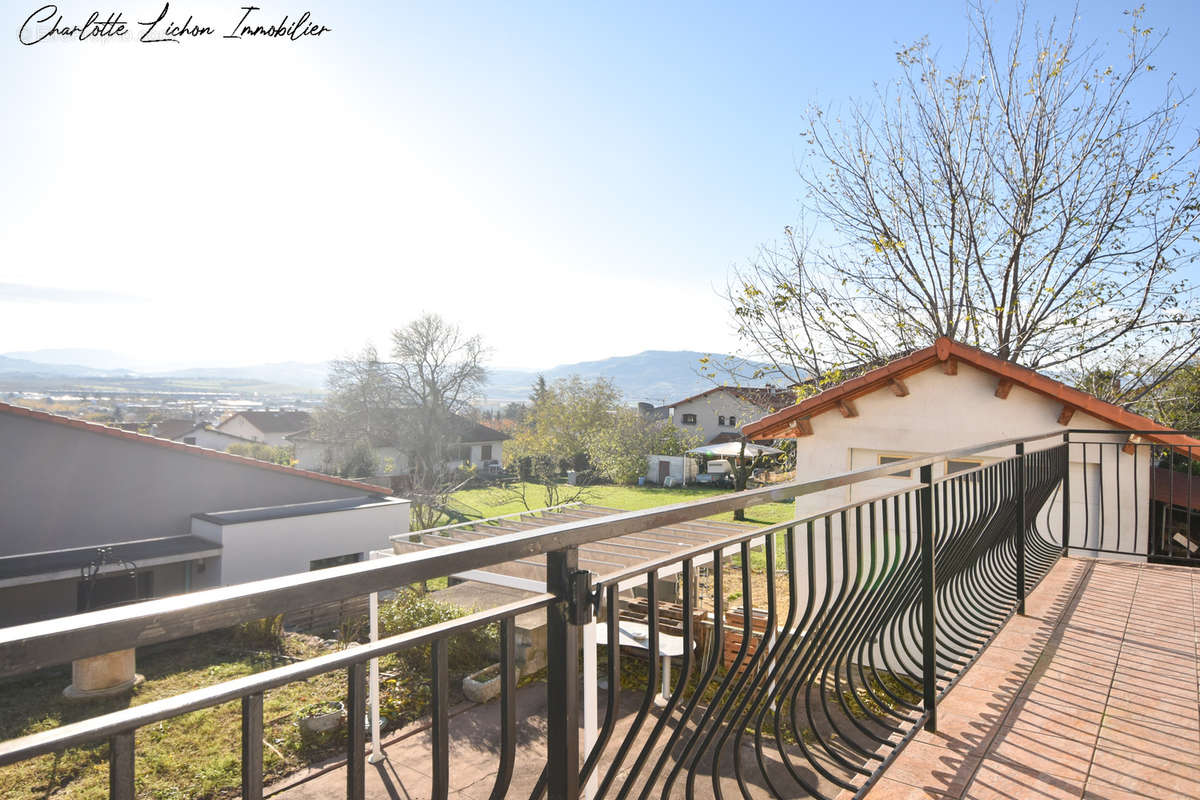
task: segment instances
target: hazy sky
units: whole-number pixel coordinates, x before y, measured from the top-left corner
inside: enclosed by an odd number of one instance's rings
[[[65,347],[105,348],[149,359],[208,364],[324,359],[357,349],[425,310],[438,312],[483,335],[497,366],[541,366],[655,349],[729,350],[736,346],[717,290],[729,269],[797,218],[801,115],[809,101],[836,104],[894,76],[896,46],[927,34],[951,52],[962,46],[965,2],[802,2],[771,4],[523,3],[332,3],[289,0],[260,3],[263,23],[306,11],[333,31],[308,41],[210,39],[146,45],[125,39],[49,41],[22,47],[15,32],[43,2],[0,2],[0,352]],[[1188,86],[1200,86],[1200,2],[1149,3],[1146,23],[1172,32],[1157,62]],[[167,19],[212,25],[221,34],[238,22],[241,2],[172,1]],[[66,24],[82,24],[93,9],[137,22],[158,16],[163,2],[116,0],[110,5],[59,2]],[[1081,13],[1087,37],[1116,42],[1125,3],[1087,1]],[[1071,3],[1032,2],[1033,17],[1070,14]]]

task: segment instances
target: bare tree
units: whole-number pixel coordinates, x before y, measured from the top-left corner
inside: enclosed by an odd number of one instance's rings
[[[799,176],[807,190],[805,217],[822,223],[786,229],[781,243],[763,247],[749,266],[734,271],[725,291],[749,357],[760,358],[793,383],[837,381],[848,366],[870,365],[949,336],[1033,368],[1083,374],[1100,366],[1120,365],[1120,401],[1133,402],[1200,353],[1196,289],[1180,273],[1198,255],[1192,230],[1200,210],[1196,179],[1198,137],[1181,127],[1181,110],[1190,97],[1166,79],[1157,102],[1136,106],[1131,87],[1154,80],[1152,58],[1163,37],[1143,26],[1141,9],[1130,13],[1125,50],[1111,65],[1097,45],[1080,43],[1075,22],[1030,27],[1022,4],[1008,45],[997,41],[988,14],[978,2],[971,7],[967,53],[955,69],[943,70],[925,39],[897,53],[901,77],[876,91],[873,102],[854,102],[842,116],[812,107],[805,136],[810,149]]]

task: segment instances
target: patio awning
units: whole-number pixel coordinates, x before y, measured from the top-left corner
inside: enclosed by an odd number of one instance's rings
[[[702,446],[687,451],[688,454],[716,457],[738,457],[744,453],[744,457],[753,458],[763,455],[778,455],[784,451],[769,446],[747,443],[743,446],[741,442],[726,442],[719,444]]]

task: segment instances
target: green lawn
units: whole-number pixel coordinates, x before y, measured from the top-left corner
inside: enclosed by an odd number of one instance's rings
[[[583,502],[625,510],[636,510],[667,505],[725,494],[730,490],[694,486],[666,489],[655,486],[628,486],[600,485],[587,488]],[[479,519],[526,511],[525,506],[508,491],[498,488],[483,488],[458,491],[452,497],[458,506]],[[793,504],[789,502],[771,502],[746,509],[746,524],[767,525],[787,521],[793,517]],[[545,507],[543,490],[535,485],[528,485],[527,496],[531,508]],[[709,518],[724,521],[733,521],[733,512],[726,512]]]

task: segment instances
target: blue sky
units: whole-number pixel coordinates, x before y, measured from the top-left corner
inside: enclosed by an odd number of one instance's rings
[[[897,46],[926,35],[948,55],[959,51],[967,28],[965,3],[620,4],[262,3],[264,20],[308,11],[333,32],[304,42],[199,40],[178,45],[64,41],[21,47],[14,32],[40,2],[0,1],[7,39],[0,39],[0,177],[0,352],[63,347],[99,347],[157,360],[203,364],[322,359],[350,352],[424,310],[437,311],[485,337],[497,366],[541,366],[655,349],[731,350],[735,345],[717,290],[729,270],[798,217],[802,112],[813,101],[834,107],[894,76]],[[1149,3],[1145,22],[1172,32],[1157,59],[1161,76],[1177,71],[1184,86],[1199,86],[1200,3]],[[1080,13],[1084,38],[1118,43],[1127,3],[1087,2]],[[237,2],[171,2],[170,19],[194,18],[224,31],[240,16]],[[158,14],[161,3],[117,0],[110,6],[60,2],[65,21],[82,22],[93,8],[139,21]],[[1072,3],[1031,3],[1030,16],[1042,20],[1072,14]],[[989,3],[1003,24],[1013,5]]]

